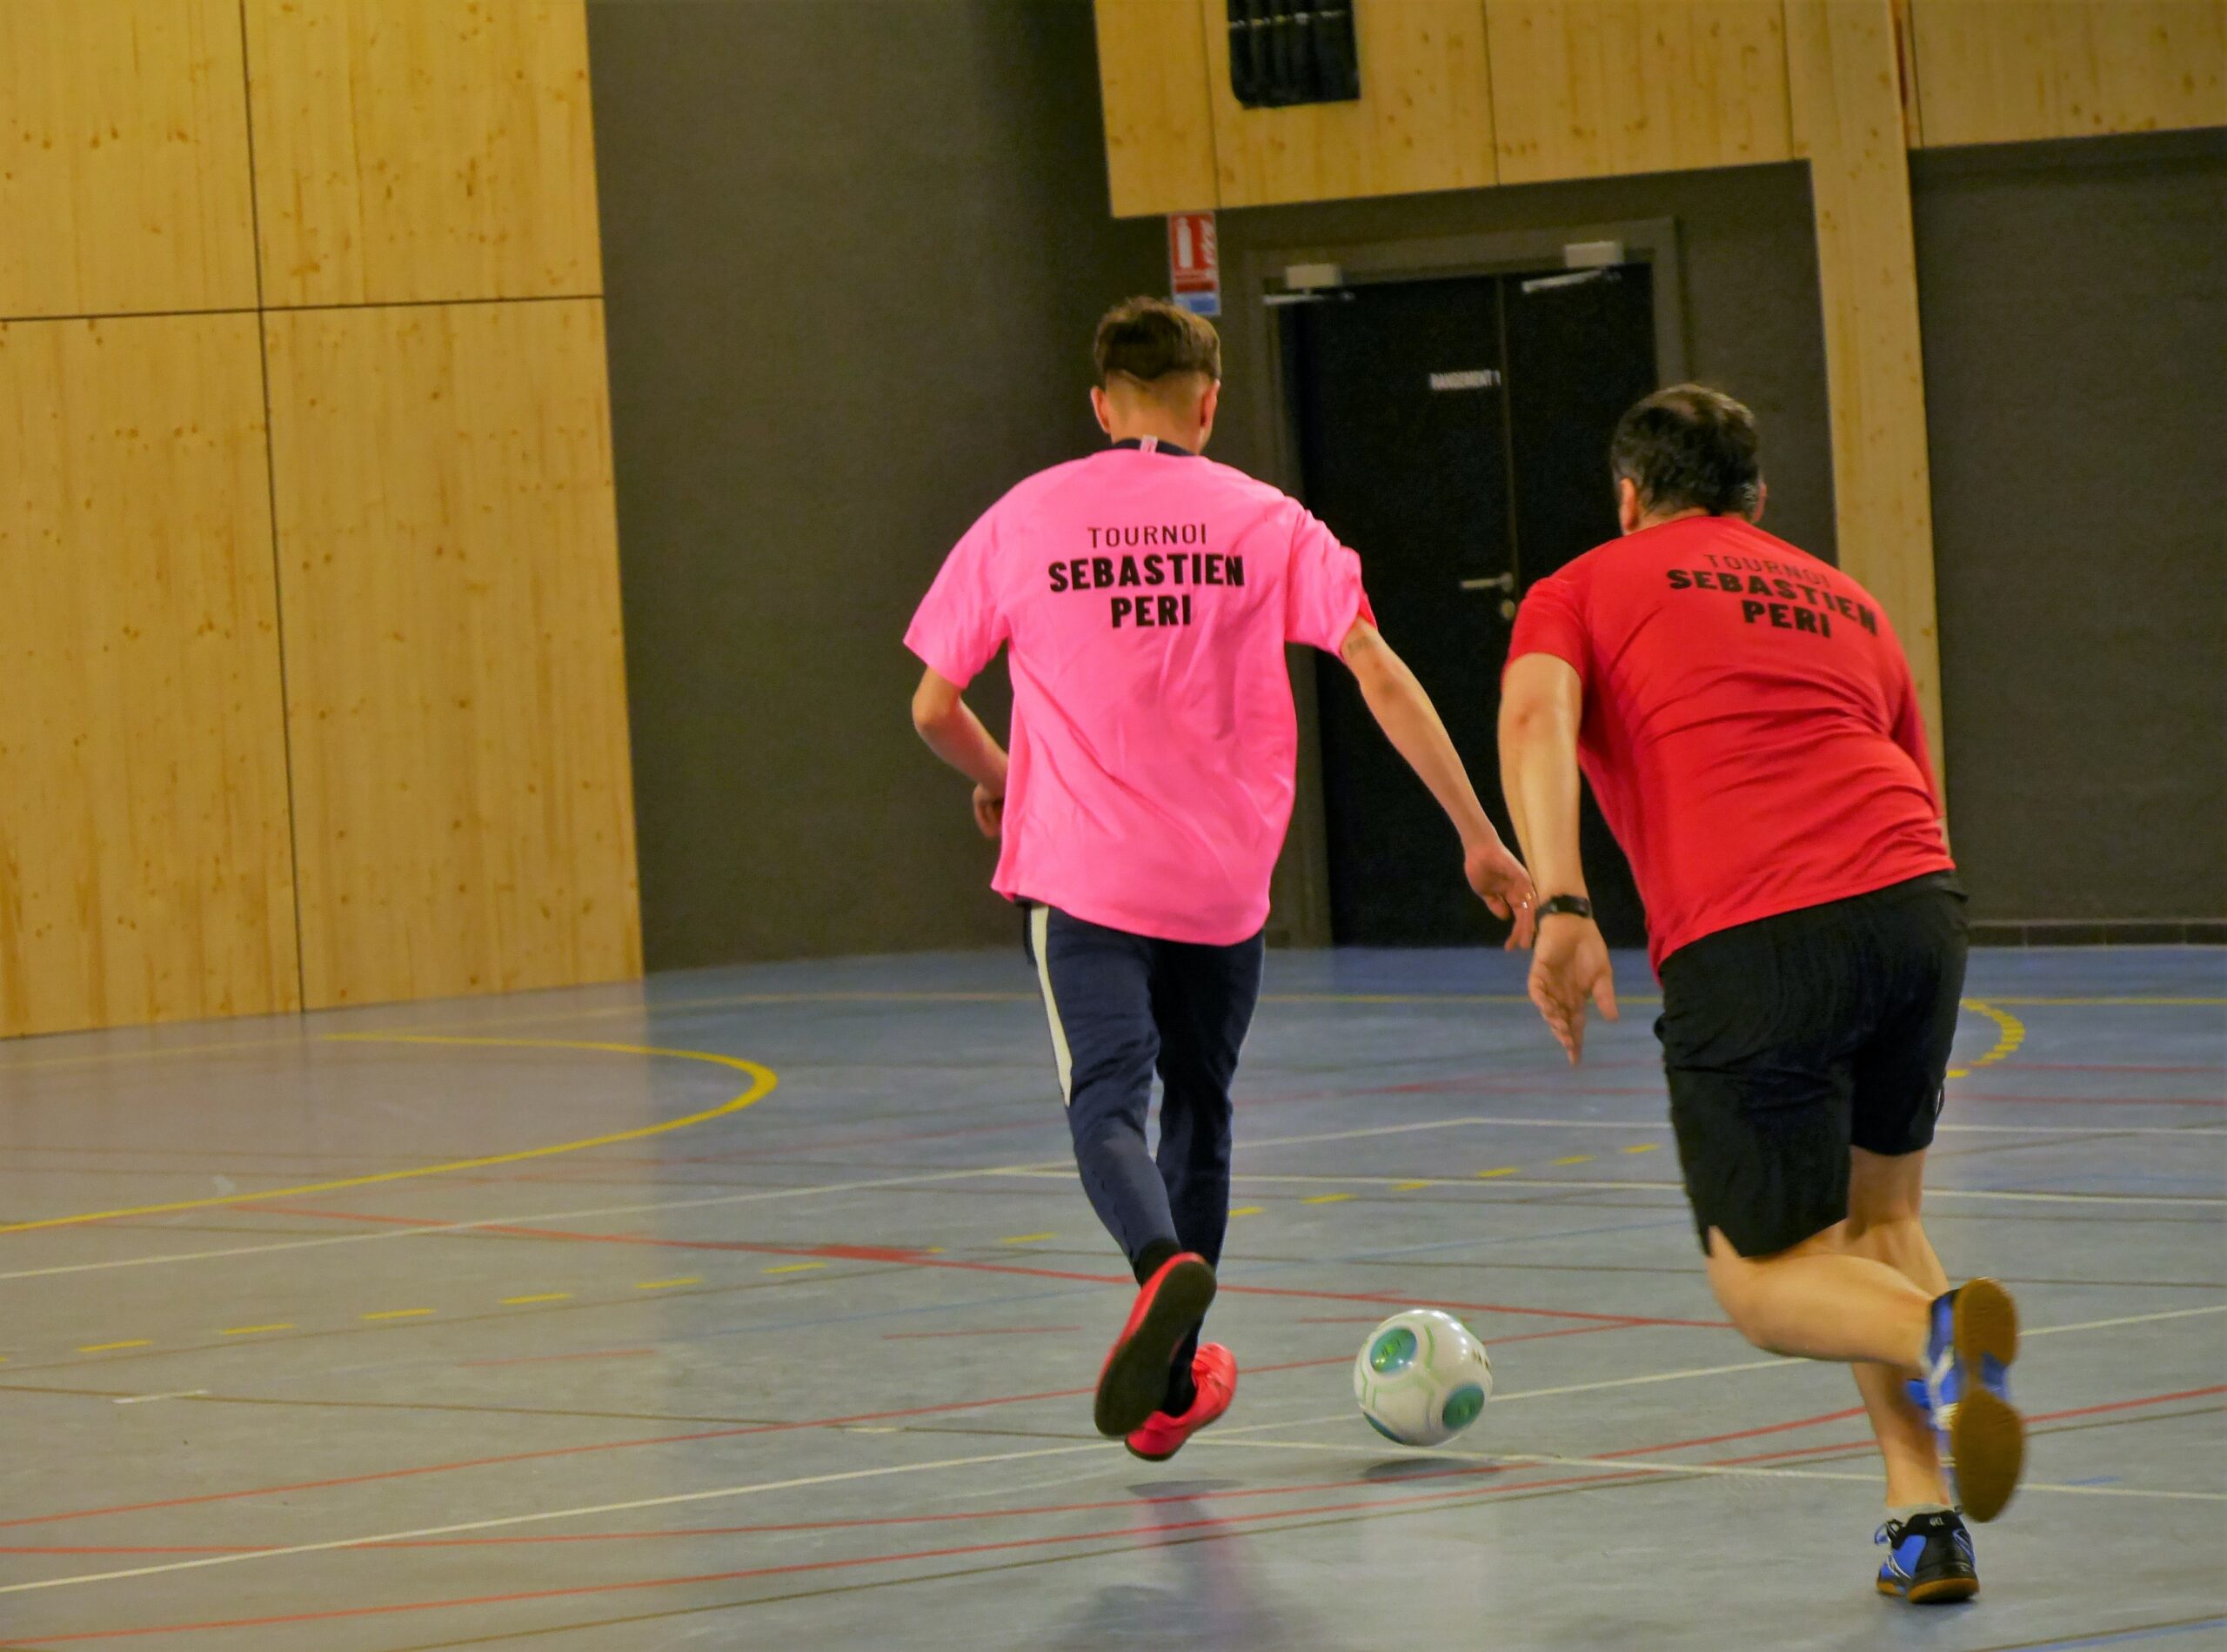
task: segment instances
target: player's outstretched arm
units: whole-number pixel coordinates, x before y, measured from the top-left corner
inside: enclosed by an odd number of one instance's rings
[[[1533,928],[1533,884],[1521,862],[1503,845],[1486,814],[1463,766],[1428,696],[1408,666],[1369,622],[1354,624],[1340,649],[1340,658],[1353,672],[1369,710],[1387,736],[1443,808],[1459,833],[1464,853],[1465,873],[1473,888],[1496,915],[1515,920],[1508,947],[1530,945]]]
[[[1552,654],[1531,653],[1512,661],[1503,682],[1500,728],[1501,779],[1521,846],[1543,898],[1587,895],[1579,839],[1580,776],[1575,749],[1582,711],[1582,684],[1569,663]],[[1542,919],[1528,984],[1530,995],[1574,1065],[1581,1060],[1588,1000],[1611,1021],[1618,1019],[1609,957],[1594,920],[1560,914]]]
[[[962,698],[960,687],[931,668],[926,671],[912,700],[913,726],[928,746],[940,759],[976,782],[973,805],[976,823],[986,837],[995,839],[1000,835],[1007,771],[1007,755]]]

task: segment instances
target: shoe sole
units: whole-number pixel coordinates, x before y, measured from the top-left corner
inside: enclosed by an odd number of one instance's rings
[[[1904,1600],[1915,1605],[1954,1603],[1972,1598],[1979,1592],[1978,1580],[1968,1578],[1947,1578],[1913,1585],[1906,1591],[1896,1585],[1882,1581],[1876,1586],[1879,1593],[1887,1597]]]
[[[1961,1399],[1947,1430],[1957,1488],[1965,1515],[1977,1523],[1997,1518],[2014,1495],[2023,1471],[2025,1427],[2018,1412],[2006,1401],[1981,1388]],[[1983,1278],[1970,1282],[1957,1293],[1951,1329],[1955,1356],[1976,1382],[1983,1358],[1991,1358],[2006,1369],[2015,1361],[2019,1342],[2016,1304],[1998,1283]]]
[[[1216,1293],[1214,1270],[1201,1261],[1174,1266],[1162,1280],[1142,1322],[1113,1354],[1100,1378],[1094,1402],[1094,1424],[1101,1435],[1120,1439],[1140,1428],[1166,1398],[1171,1365],[1177,1347],[1202,1320]]]

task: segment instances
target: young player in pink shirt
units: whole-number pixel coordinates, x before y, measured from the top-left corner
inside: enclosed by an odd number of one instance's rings
[[[1237,1370],[1226,1347],[1197,1343],[1227,1221],[1232,1127],[1231,1083],[1260,988],[1270,880],[1293,808],[1297,733],[1285,645],[1303,642],[1342,659],[1382,729],[1443,807],[1458,832],[1469,885],[1528,944],[1533,890],[1522,866],[1497,838],[1428,697],[1374,626],[1356,557],[1299,503],[1269,485],[1199,456],[1212,431],[1220,391],[1220,340],[1207,322],[1167,302],[1137,298],[1114,307],[1097,327],[1093,405],[1114,446],[1024,479],[978,520],[946,559],[905,639],[926,667],[913,703],[914,724],[935,753],[974,780],[973,814],[986,835],[1003,838],[993,888],[1023,906],[1081,1180],[1096,1213],[1127,1254],[1141,1288],[1098,1379],[1095,1425],[1145,1460],[1163,1461],[1229,1407]],[[1001,645],[1008,649],[1013,704],[1009,757],[960,697]],[[1145,1142],[1154,1073],[1164,1086],[1156,1164]]]

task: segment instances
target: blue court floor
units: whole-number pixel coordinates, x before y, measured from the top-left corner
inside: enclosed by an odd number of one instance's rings
[[[1872,1592],[1878,1478],[1845,1372],[1760,1356],[1718,1322],[1675,1177],[1642,964],[1623,960],[1627,1015],[1570,1071],[1520,997],[1520,962],[1493,953],[1276,954],[1241,1081],[1237,1213],[1212,1328],[1243,1368],[1233,1414],[1165,1467],[1144,1466],[1091,1432],[1087,1391],[1131,1288],[1073,1180],[1033,979],[1016,953],[734,969],[608,989],[22,1042],[0,1054],[0,1647],[364,1652],[498,1646],[581,1652],[789,1647],[1073,1652],[1106,1649],[2026,1649],[2227,1643],[2227,952],[2164,949],[1978,953],[1928,1214],[1949,1269],[2010,1281],[2030,1331],[2017,1379],[2034,1429],[2029,1487],[1977,1542],[1985,1592],[1970,1606],[1913,1611]],[[1406,1304],[1448,1308],[1491,1346],[1500,1390],[1476,1425],[1442,1451],[1391,1448],[1353,1410],[1348,1365],[1369,1324]]]

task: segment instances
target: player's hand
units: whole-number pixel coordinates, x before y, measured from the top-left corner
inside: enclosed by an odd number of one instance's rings
[[[1503,946],[1509,951],[1532,944],[1535,926],[1535,893],[1531,879],[1520,860],[1497,839],[1465,849],[1464,871],[1471,887],[1497,917],[1514,920],[1514,926]]]
[[[1582,1060],[1588,1000],[1610,1022],[1619,1020],[1608,952],[1596,924],[1592,920],[1557,915],[1539,926],[1528,983],[1529,995],[1575,1067]]]
[[[973,791],[972,806],[974,820],[983,835],[993,841],[1001,836],[1004,796],[1002,790],[994,792],[978,783]]]

